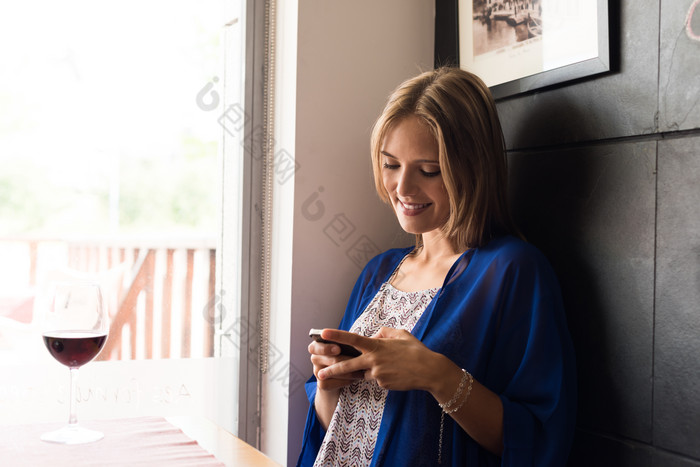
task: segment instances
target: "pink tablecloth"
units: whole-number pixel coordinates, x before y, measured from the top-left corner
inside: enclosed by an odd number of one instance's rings
[[[141,418],[81,422],[82,426],[103,432],[105,436],[102,440],[92,443],[80,445],[60,445],[44,442],[39,439],[41,434],[61,427],[61,423],[4,426],[0,426],[0,465],[4,467],[17,466],[49,466],[53,467],[70,466],[224,466],[217,459],[179,429],[161,417],[143,417]]]

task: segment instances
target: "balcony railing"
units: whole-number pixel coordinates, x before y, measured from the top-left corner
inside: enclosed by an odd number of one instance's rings
[[[25,279],[24,295],[30,302],[19,302],[25,309],[14,318],[36,325],[37,301],[31,300],[42,292],[42,284],[56,276],[63,277],[70,274],[91,275],[101,282],[111,317],[110,334],[103,350],[98,358],[102,360],[205,357],[214,355],[213,339],[214,329],[208,314],[208,307],[215,295],[216,244],[214,238],[187,238],[168,240],[150,238],[50,239],[42,238],[20,239],[0,238],[0,249],[12,259],[0,267],[8,274],[16,273]]]

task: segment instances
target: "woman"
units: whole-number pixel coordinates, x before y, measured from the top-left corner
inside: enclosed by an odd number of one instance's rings
[[[392,206],[403,229],[416,235],[416,247],[385,251],[369,262],[355,285],[339,330],[324,329],[323,339],[353,346],[363,353],[355,359],[341,355],[338,345],[313,342],[309,345],[314,376],[306,386],[311,404],[298,465],[467,465],[471,466],[512,465],[554,466],[565,465],[572,439],[575,414],[575,363],[556,278],[542,254],[519,238],[508,209],[506,161],[503,137],[494,102],[487,87],[476,76],[456,68],[441,68],[406,81],[392,94],[373,131],[371,149],[376,188],[381,198]]]

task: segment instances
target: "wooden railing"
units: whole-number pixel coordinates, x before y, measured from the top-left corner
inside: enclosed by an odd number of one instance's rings
[[[28,282],[31,287],[41,281],[42,272],[52,268],[67,268],[71,270],[94,274],[102,279],[104,292],[110,307],[111,323],[109,337],[98,359],[135,359],[205,357],[212,356],[214,352],[213,341],[214,331],[207,308],[215,294],[215,242],[211,239],[188,239],[169,241],[118,238],[114,239],[53,240],[39,239],[26,239],[22,241],[27,253]],[[46,265],[48,259],[41,257],[46,243],[61,247],[66,253],[58,255],[66,259],[64,264]]]

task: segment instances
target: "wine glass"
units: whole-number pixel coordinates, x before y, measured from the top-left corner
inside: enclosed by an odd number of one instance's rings
[[[58,430],[46,433],[40,437],[44,441],[65,444],[79,444],[93,442],[103,438],[103,433],[79,426],[77,420],[75,394],[76,396],[78,369],[89,362],[98,355],[106,340],[108,332],[108,319],[100,288],[97,283],[81,281],[55,283],[51,288],[51,301],[44,315],[41,326],[43,340],[50,354],[59,362],[70,369],[70,387],[69,398],[70,414],[68,424]]]

